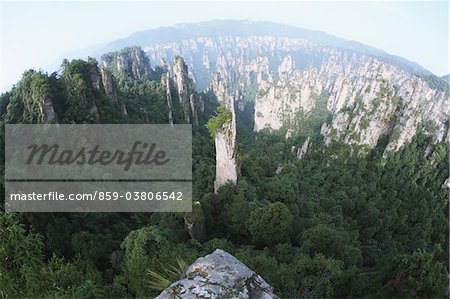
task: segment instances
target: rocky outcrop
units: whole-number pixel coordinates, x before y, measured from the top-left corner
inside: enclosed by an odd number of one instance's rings
[[[58,121],[56,113],[55,113],[52,100],[48,98],[47,98],[40,102],[39,105],[39,109],[42,116],[43,114],[46,123],[57,123]]]
[[[416,64],[373,48],[315,32],[311,32],[277,24],[263,24],[232,21],[223,21],[209,29],[207,24],[197,25],[188,25],[178,28],[179,35],[172,40],[166,38],[145,40],[145,33],[139,41],[152,63],[157,64],[163,59],[172,59],[180,54],[186,67],[180,63],[173,65],[177,73],[186,73],[187,65],[192,79],[198,89],[208,89],[217,72],[226,83],[227,95],[237,102],[237,114],[244,110],[249,103],[254,105],[254,131],[266,129],[273,132],[278,131],[288,138],[296,138],[300,133],[304,137],[321,134],[326,145],[339,141],[349,144],[363,152],[386,140],[385,153],[398,150],[419,133],[430,135],[434,143],[441,142],[448,133],[449,106],[449,86],[443,78],[436,77]],[[190,82],[174,76],[179,96],[185,104],[184,109],[196,112],[196,99],[187,94],[185,86]],[[311,133],[310,122],[321,122],[313,126],[315,131]],[[325,113],[317,114],[322,110],[321,101],[325,102]],[[232,30],[225,27],[228,23],[232,24]],[[196,29],[189,33],[189,28]]]
[[[211,254],[196,260],[186,271],[185,278],[173,283],[156,298],[161,299],[184,298],[182,299],[211,298],[239,298],[243,299],[250,298],[263,298],[268,299],[277,297],[273,292],[273,288],[262,278],[233,256],[222,250],[218,249]]]
[[[379,59],[362,55],[358,55],[332,50],[323,64],[320,71],[322,80],[327,83],[325,87],[330,91],[331,95],[328,101],[328,109],[334,114],[329,130],[325,131],[326,144],[336,140],[341,140],[349,144],[365,145],[372,148],[376,145],[382,136],[390,136],[385,151],[395,151],[408,142],[420,131],[433,136],[434,142],[441,142],[448,131],[447,120],[450,114],[449,98],[448,89],[440,89],[430,85],[426,79],[406,71],[398,66],[386,62]]]
[[[303,144],[302,147],[298,149],[297,154],[297,158],[301,160],[304,157],[308,150],[310,142],[310,138],[309,135]]]
[[[212,85],[211,89],[216,96],[219,102],[224,107],[226,112],[231,114],[231,119],[226,123],[221,126],[215,134],[216,167],[216,178],[214,184],[215,193],[223,185],[228,182],[236,184],[238,175],[237,156],[236,127],[236,117],[234,105],[235,101],[234,96],[230,95],[230,91],[226,80],[220,72],[217,72],[212,81]]]
[[[129,76],[135,80],[145,79],[152,80],[156,79],[155,73],[151,67],[150,62],[147,56],[140,47],[130,47],[117,52],[108,53],[102,56],[102,63],[104,67],[108,67],[118,74],[125,74]]]

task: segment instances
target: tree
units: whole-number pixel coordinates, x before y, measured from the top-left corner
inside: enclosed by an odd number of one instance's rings
[[[232,121],[232,113],[229,109],[228,111],[225,106],[219,106],[217,109],[217,115],[211,118],[205,125],[209,132],[212,138],[213,137],[214,138],[219,131],[220,130],[221,130],[224,125]]]
[[[91,262],[80,257],[76,257],[72,262],[68,262],[63,258],[53,256],[49,261],[47,266],[45,275],[48,279],[48,285],[51,294],[57,298],[60,297],[83,298],[103,298],[103,292],[102,288],[103,284],[101,272],[97,270]]]
[[[150,297],[157,294],[150,284],[150,280],[156,278],[148,273],[156,274],[167,273],[167,269],[175,265],[177,260],[183,260],[188,266],[198,256],[197,252],[184,244],[175,244],[169,240],[168,232],[156,226],[148,226],[130,232],[121,245],[121,247],[125,252],[125,257],[123,271],[120,277],[123,282],[134,296],[139,297]],[[172,282],[182,277],[174,278],[174,277],[165,277]]]
[[[43,295],[44,279],[43,271],[44,263],[42,257],[43,242],[40,235],[31,233],[27,233],[14,214],[4,213],[0,213],[0,297],[4,298],[13,297],[25,297]]]
[[[152,243],[157,243],[154,245],[159,246],[159,242],[167,243],[166,238],[161,230],[156,227],[145,227],[131,232],[124,240],[121,247],[125,252],[125,257],[124,276],[128,284],[129,288],[136,296],[140,297],[147,296],[151,290],[148,284],[146,274],[147,270],[151,267],[152,261],[148,256],[152,247]]]
[[[351,265],[360,264],[362,261],[362,253],[359,248],[352,246],[350,238],[347,232],[343,231],[338,231],[323,224],[320,224],[309,229],[304,232],[301,240],[302,244],[300,248],[302,252],[313,254],[321,253],[327,257],[331,257],[343,261],[347,265]]]
[[[435,298],[446,297],[448,290],[448,273],[445,265],[437,260],[438,256],[442,253],[442,249],[438,245],[433,252],[428,252],[420,249],[409,255],[405,254],[399,255],[392,260],[387,262],[387,266],[384,271],[386,284],[383,289],[382,297],[417,298]]]
[[[317,298],[328,298],[333,297],[334,291],[336,288],[335,283],[342,273],[343,264],[339,261],[331,258],[327,258],[321,254],[315,255],[311,257],[305,254],[300,254],[289,263],[280,265],[279,272],[279,284],[285,298],[286,297]]]
[[[248,228],[256,243],[269,246],[289,239],[289,235],[292,227],[292,216],[287,206],[282,203],[278,202],[276,203],[272,203],[265,207],[254,210],[251,214],[249,221]]]

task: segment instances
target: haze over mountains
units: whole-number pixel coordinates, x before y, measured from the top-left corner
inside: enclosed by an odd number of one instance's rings
[[[85,55],[91,55],[98,57],[107,52],[116,51],[129,46],[138,46],[143,47],[155,44],[161,44],[171,42],[178,42],[182,40],[191,39],[199,37],[240,36],[281,36],[291,38],[297,38],[306,39],[317,43],[323,46],[331,46],[353,51],[368,55],[374,55],[410,68],[412,70],[425,74],[432,74],[416,63],[398,56],[388,54],[382,50],[365,45],[356,41],[350,41],[319,31],[313,31],[279,23],[258,21],[242,20],[213,20],[213,21],[194,23],[186,23],[178,24],[172,27],[163,27],[134,33],[127,37],[110,42],[103,46],[96,46],[94,51],[87,50],[83,51]]]

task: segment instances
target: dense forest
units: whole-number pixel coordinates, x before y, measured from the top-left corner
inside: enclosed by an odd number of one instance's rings
[[[312,136],[312,146],[300,161],[291,149],[293,145],[303,144],[306,134],[289,139],[266,132],[253,133],[252,112],[250,103],[237,117],[240,173],[237,185],[227,184],[214,193],[215,159],[214,140],[207,128],[208,120],[223,111],[214,96],[206,92],[195,92],[195,97],[203,99],[205,107],[193,129],[193,200],[200,202],[190,214],[168,213],[0,213],[0,298],[110,298],[153,297],[181,275],[186,265],[218,248],[231,253],[264,278],[281,298],[355,297],[384,298],[446,297],[448,288],[449,241],[448,236],[448,190],[443,185],[448,175],[448,149],[446,144],[431,144],[428,136],[420,134],[399,151],[383,157],[384,141],[364,156],[357,155],[354,146],[338,143],[324,146],[314,117],[303,125]],[[154,74],[137,80],[114,69],[108,70],[118,90],[113,100],[93,83],[100,73],[97,60],[64,61],[59,73],[48,74],[33,70],[27,71],[11,91],[3,94],[0,101],[2,143],[6,123],[169,123],[163,70],[155,70]],[[187,217],[205,227],[201,237],[191,235],[184,225]],[[185,110],[175,105],[173,119],[175,123],[183,123]],[[45,117],[43,105],[49,98],[53,104],[54,117]]]

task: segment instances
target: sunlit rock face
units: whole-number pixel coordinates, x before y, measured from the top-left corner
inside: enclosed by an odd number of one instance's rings
[[[329,129],[324,132],[327,143],[337,140],[342,140],[347,143],[352,144],[366,145],[373,148],[382,136],[390,136],[385,151],[397,150],[407,142],[420,131],[433,136],[434,142],[442,141],[448,130],[449,103],[448,90],[441,90],[430,85],[425,79],[406,71],[400,67],[373,57],[352,55],[336,52],[335,59],[330,58],[323,64],[320,75],[329,82],[326,86],[331,95],[328,101],[328,108],[334,115]]]
[[[323,89],[323,85],[318,76],[317,71],[313,68],[302,70],[297,69],[292,55],[288,54],[283,59],[278,68],[277,72],[273,73],[268,69],[258,75],[257,80],[257,91],[255,104],[254,125],[254,130],[259,131],[265,128],[273,130],[278,130],[285,125],[288,128],[295,128],[298,119],[301,113],[306,115],[314,108],[316,99],[321,93]]]
[[[295,69],[290,55],[284,57],[277,74],[278,80],[274,81],[274,74],[263,73],[266,80],[258,81],[258,93],[255,106],[255,131],[265,128],[277,130],[284,126],[300,130],[295,121],[299,115],[307,115],[314,107],[318,96],[324,92],[328,93],[327,107],[332,117],[330,122],[325,125],[322,131],[326,144],[339,140],[349,144],[363,145],[374,148],[382,136],[390,136],[385,151],[396,151],[409,141],[420,131],[433,135],[434,142],[442,141],[448,130],[449,103],[447,91],[434,88],[424,79],[401,68],[377,58],[354,54],[334,49],[320,48],[319,50],[324,58],[320,67],[309,67],[303,70]]]
[[[185,278],[173,283],[156,298],[161,299],[184,298],[182,299],[211,298],[240,298],[244,299],[251,298],[263,298],[267,299],[274,298],[278,298],[273,292],[273,288],[262,278],[233,256],[223,250],[217,249],[211,254],[196,260],[186,271]]]

